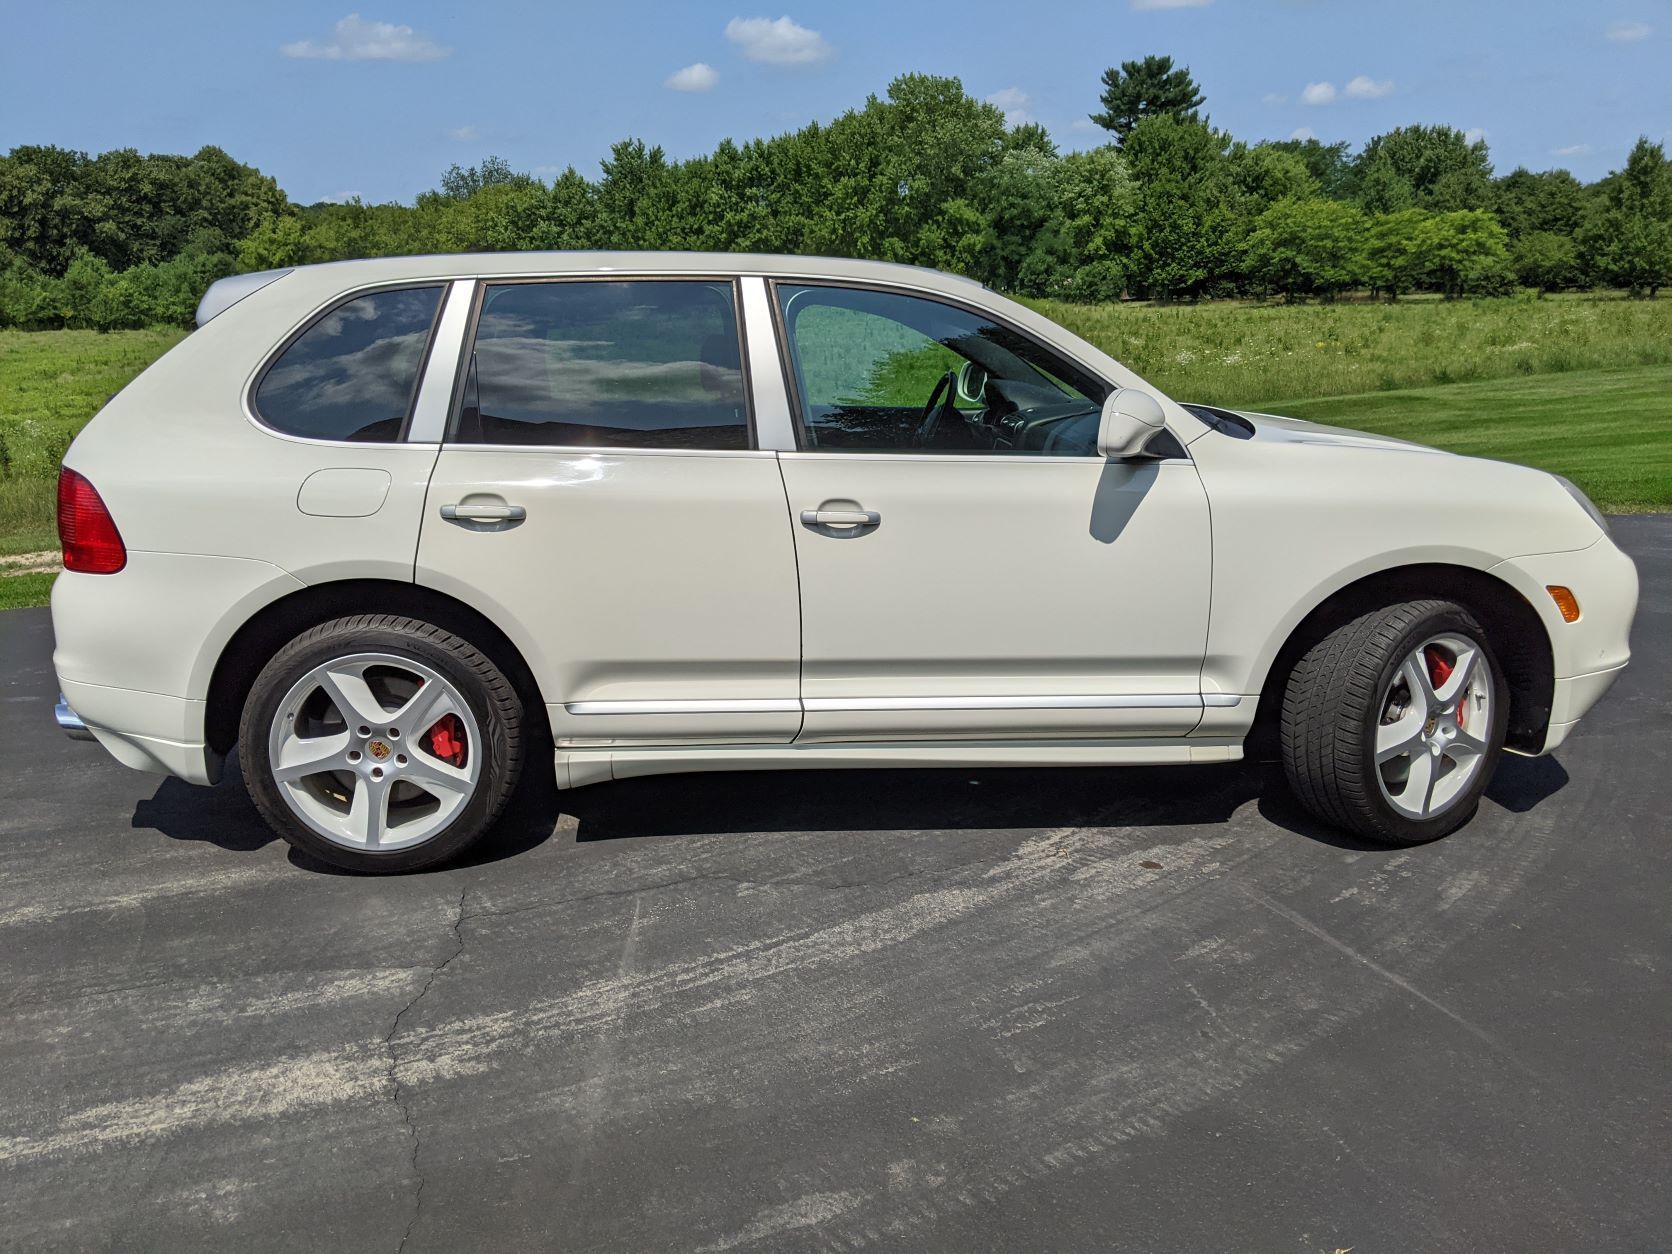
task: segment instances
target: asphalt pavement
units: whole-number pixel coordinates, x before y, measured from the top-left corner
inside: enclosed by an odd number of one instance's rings
[[[1373,849],[1313,824],[1259,765],[1124,770],[762,773],[635,780],[528,799],[472,863],[408,878],[355,878],[305,862],[267,834],[237,783],[210,790],[131,772],[54,729],[47,612],[0,613],[0,1249],[169,1249],[774,1251],[807,1249],[1376,1251],[1646,1249],[1672,1244],[1666,1151],[1672,725],[1672,517],[1615,522],[1645,581],[1631,669],[1570,743],[1548,760],[1507,759],[1472,826],[1424,849]]]

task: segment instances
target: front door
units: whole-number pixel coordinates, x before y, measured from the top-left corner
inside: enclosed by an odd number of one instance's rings
[[[483,288],[461,405],[431,479],[418,553],[417,578],[474,605],[510,634],[536,673],[559,746],[789,741],[799,729],[799,625],[794,554],[775,454],[754,449],[741,363],[735,286],[731,279],[493,282]]]
[[[779,283],[775,288],[793,389],[800,451],[780,454],[801,577],[803,740],[833,742],[904,738],[1013,740],[1185,735],[1201,721],[1200,673],[1208,618],[1210,543],[1206,498],[1194,465],[1176,443],[1163,458],[1110,462],[1095,454],[1097,416],[1106,385],[1045,347],[982,314],[919,296],[865,289]]]

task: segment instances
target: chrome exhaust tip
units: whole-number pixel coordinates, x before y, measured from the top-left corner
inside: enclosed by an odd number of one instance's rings
[[[82,720],[68,704],[61,692],[54,709],[54,713],[58,726],[70,739],[92,741],[95,737]]]

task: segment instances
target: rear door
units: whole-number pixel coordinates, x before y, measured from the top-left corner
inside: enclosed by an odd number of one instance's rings
[[[504,629],[535,669],[559,746],[789,741],[799,731],[799,620],[795,559],[775,453],[755,449],[742,361],[736,284],[731,277],[485,281],[463,363],[464,383],[430,485],[418,551],[417,580],[475,605]]]

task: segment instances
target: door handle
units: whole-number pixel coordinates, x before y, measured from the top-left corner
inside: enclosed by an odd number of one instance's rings
[[[878,511],[858,510],[834,510],[821,509],[801,511],[800,518],[803,525],[813,528],[825,526],[846,526],[869,527],[878,526],[882,520]]]
[[[519,505],[463,504],[443,504],[439,510],[441,518],[450,522],[479,523],[522,522],[526,517],[526,509]]]

